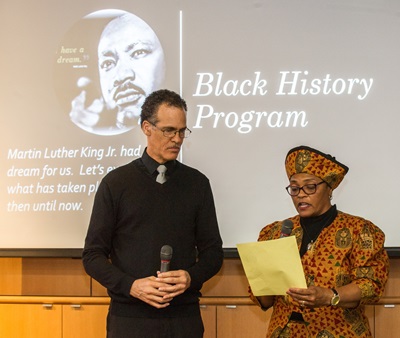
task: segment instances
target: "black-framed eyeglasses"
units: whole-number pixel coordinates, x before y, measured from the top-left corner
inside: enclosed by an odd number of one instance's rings
[[[317,192],[317,186],[328,182],[322,181],[316,184],[307,184],[301,187],[290,185],[285,188],[289,194],[291,196],[295,196],[299,195],[299,194],[302,189],[304,193],[308,195],[311,195]]]
[[[178,133],[178,135],[182,138],[188,138],[192,132],[191,130],[187,128],[188,127],[179,130],[169,129],[170,128],[162,129],[158,127],[154,124],[150,122],[151,125],[162,132],[165,137],[172,138]]]

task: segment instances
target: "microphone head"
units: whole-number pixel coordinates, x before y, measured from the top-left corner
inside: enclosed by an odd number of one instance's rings
[[[289,236],[290,235],[292,230],[294,226],[293,222],[291,220],[287,219],[282,222],[281,231],[281,233],[287,236]]]
[[[173,252],[173,251],[172,247],[168,245],[164,245],[161,249],[160,256],[161,260],[171,260]]]

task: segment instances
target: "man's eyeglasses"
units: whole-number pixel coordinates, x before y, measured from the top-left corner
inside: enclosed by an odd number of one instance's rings
[[[191,132],[191,130],[187,128],[184,128],[179,130],[169,129],[170,128],[162,129],[158,128],[156,125],[150,122],[151,125],[162,132],[165,137],[172,138],[178,133],[178,135],[182,138],[186,138],[190,136]]]
[[[311,195],[315,193],[317,189],[317,185],[318,186],[322,184],[327,182],[324,181],[322,181],[316,184],[307,184],[301,187],[295,186],[290,185],[285,188],[289,194],[291,196],[295,196],[299,195],[299,194],[302,189],[304,193],[308,195]]]

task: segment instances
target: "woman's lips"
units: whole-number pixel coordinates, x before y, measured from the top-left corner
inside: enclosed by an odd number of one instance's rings
[[[309,206],[310,208],[310,204],[302,202],[298,203],[298,209],[300,210],[304,210],[308,208]]]

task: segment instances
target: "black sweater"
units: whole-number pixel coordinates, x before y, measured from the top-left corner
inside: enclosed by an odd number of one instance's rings
[[[222,242],[219,232],[212,192],[208,179],[200,172],[177,161],[174,170],[166,183],[161,185],[152,177],[144,165],[142,159],[138,159],[114,170],[104,177],[96,194],[83,254],[83,262],[86,272],[106,288],[111,298],[111,313],[115,315],[137,317],[168,317],[192,315],[198,313],[198,303],[202,284],[218,272],[222,264],[223,258]],[[167,308],[157,309],[129,295],[134,280],[154,275],[160,268],[160,248],[167,244],[173,247],[173,254],[170,265],[170,270],[184,269],[191,275],[191,287],[174,299]]]

